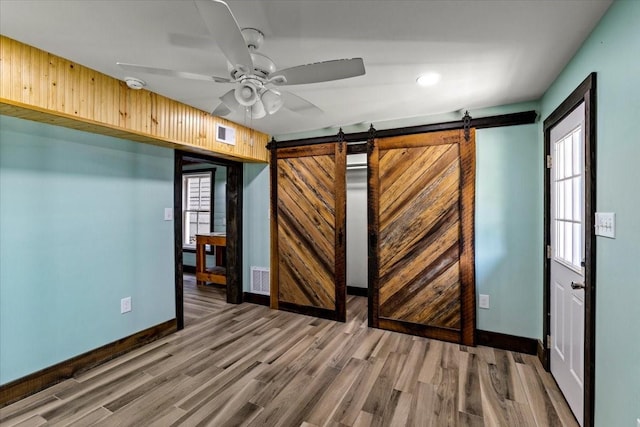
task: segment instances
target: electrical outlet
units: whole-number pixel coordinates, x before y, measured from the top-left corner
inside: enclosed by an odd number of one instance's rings
[[[485,309],[489,309],[489,304],[490,306],[489,299],[489,295],[485,294],[480,294],[479,297],[479,307]]]
[[[123,314],[131,311],[132,309],[131,301],[131,297],[126,297],[121,299],[121,314]]]
[[[164,220],[167,221],[172,221],[173,219],[173,208],[165,208],[164,211]]]

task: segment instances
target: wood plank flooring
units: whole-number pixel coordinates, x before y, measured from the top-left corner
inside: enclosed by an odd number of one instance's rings
[[[230,305],[225,302],[224,289],[198,286],[185,280],[185,329],[4,408],[0,409],[0,426],[70,425],[75,426],[240,426],[558,426],[577,425],[554,381],[533,356],[484,347],[473,348],[366,327],[366,297],[349,297],[347,323],[341,323],[280,311],[252,304]]]

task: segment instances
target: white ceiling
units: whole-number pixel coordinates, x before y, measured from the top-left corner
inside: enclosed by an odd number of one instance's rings
[[[303,64],[334,59],[360,57],[364,59],[366,75],[334,82],[289,86],[287,90],[305,98],[325,110],[323,115],[306,116],[283,109],[274,115],[247,123],[242,113],[228,118],[272,135],[318,130],[325,128],[416,117],[535,100],[541,97],[607,9],[612,0],[416,0],[227,0],[241,27],[259,28],[267,38],[260,51],[270,57],[280,69]],[[0,0],[0,33],[119,79],[132,74],[121,69],[115,62],[125,62],[211,75],[228,76],[226,60],[211,37],[191,0],[136,0],[132,1],[70,0]],[[150,90],[206,111],[212,111],[219,103],[218,98],[232,87],[227,84],[185,80],[168,77],[138,74],[134,76],[146,81]],[[443,76],[438,86],[423,88],[414,84],[418,74],[434,70]]]

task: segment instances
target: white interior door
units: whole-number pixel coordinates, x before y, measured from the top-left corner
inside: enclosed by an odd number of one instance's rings
[[[585,111],[583,103],[568,116],[551,130],[551,144],[550,151],[552,158],[550,198],[551,202],[550,232],[551,236],[550,289],[551,317],[550,321],[551,331],[551,371],[580,425],[583,423],[584,339],[584,244],[585,240],[584,219],[585,206],[584,189],[584,167],[585,163],[584,146],[584,123]]]

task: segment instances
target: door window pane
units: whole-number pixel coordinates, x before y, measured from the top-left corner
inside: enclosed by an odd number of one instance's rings
[[[581,261],[583,257],[583,240],[582,231],[583,209],[582,204],[583,188],[581,128],[579,127],[555,143],[554,151],[553,180],[555,199],[554,198],[555,208],[555,245],[554,258],[576,269],[581,268]]]

